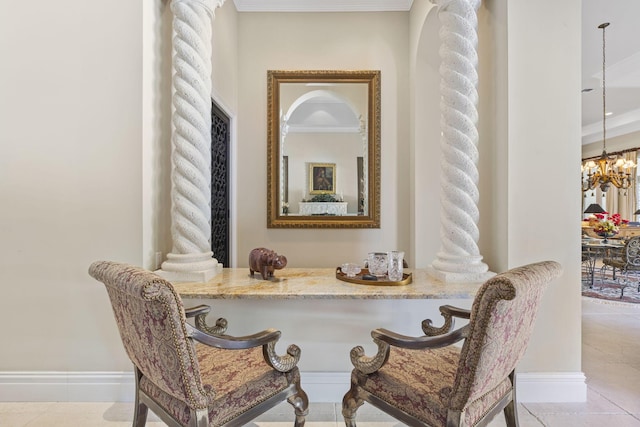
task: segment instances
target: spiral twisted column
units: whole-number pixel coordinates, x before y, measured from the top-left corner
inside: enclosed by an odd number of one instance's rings
[[[430,268],[433,275],[447,282],[460,282],[484,280],[493,275],[482,260],[477,243],[479,238],[479,213],[477,205],[479,200],[477,163],[478,157],[477,104],[478,100],[477,85],[477,11],[481,0],[437,0],[441,24],[440,37],[441,41],[440,54],[441,59],[440,74],[441,147],[443,155],[441,161],[441,192],[440,233],[442,246]]]
[[[205,281],[220,272],[222,267],[213,256],[210,243],[211,230],[211,80],[212,22],[215,8],[221,6],[225,0],[173,0],[171,4],[173,15],[172,79],[173,88],[172,93],[172,192],[171,229],[173,248],[158,273],[170,280],[193,281]]]

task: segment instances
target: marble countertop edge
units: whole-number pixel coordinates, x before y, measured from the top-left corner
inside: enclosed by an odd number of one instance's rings
[[[412,283],[398,286],[358,284],[346,282],[335,278],[335,268],[288,268],[276,271],[273,278],[264,281],[258,273],[251,277],[248,268],[229,268],[205,283],[188,282],[172,284],[183,299],[241,299],[286,300],[374,299],[380,300],[433,299],[462,299],[473,298],[482,283],[445,283],[429,276],[425,270],[417,269],[406,271],[412,273]]]

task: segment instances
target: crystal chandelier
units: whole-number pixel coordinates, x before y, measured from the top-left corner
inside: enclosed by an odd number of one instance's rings
[[[612,155],[608,155],[606,151],[606,95],[605,72],[606,65],[605,58],[605,28],[611,24],[603,23],[597,27],[602,29],[602,88],[603,124],[603,148],[602,155],[596,160],[589,160],[582,165],[582,174],[587,173],[587,177],[582,180],[582,192],[592,190],[599,186],[602,192],[606,192],[612,183],[617,189],[625,189],[629,188],[633,185],[632,172],[636,165],[633,161]]]

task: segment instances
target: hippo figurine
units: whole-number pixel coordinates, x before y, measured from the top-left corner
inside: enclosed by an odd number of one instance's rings
[[[275,252],[269,249],[263,248],[255,248],[250,253],[249,257],[250,275],[253,276],[255,272],[260,272],[263,280],[268,280],[269,278],[274,276],[274,270],[284,268],[287,264],[287,258],[283,255],[279,255]]]

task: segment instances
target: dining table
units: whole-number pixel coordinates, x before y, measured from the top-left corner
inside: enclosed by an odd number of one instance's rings
[[[612,255],[614,251],[619,251],[623,249],[625,244],[624,240],[620,239],[606,239],[584,238],[582,240],[582,262],[587,274],[587,279],[590,283],[589,287],[593,289],[596,266],[598,260]]]

